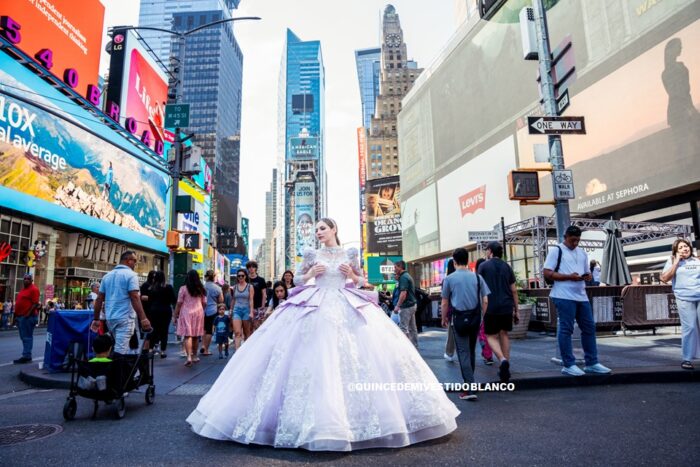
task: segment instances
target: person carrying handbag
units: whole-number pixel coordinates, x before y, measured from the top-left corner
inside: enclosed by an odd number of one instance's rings
[[[452,310],[442,315],[442,327],[451,326],[454,334],[456,350],[464,383],[474,383],[475,351],[482,316],[488,305],[488,297],[490,290],[482,278],[468,269],[468,254],[465,248],[458,248],[452,253],[456,271],[452,274],[446,277],[442,285],[442,295],[441,310]],[[473,401],[477,399],[476,395],[469,391],[464,391],[458,395],[460,399]]]

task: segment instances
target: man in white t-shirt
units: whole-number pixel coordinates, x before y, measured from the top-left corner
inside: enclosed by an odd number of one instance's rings
[[[581,235],[581,229],[575,226],[571,226],[566,229],[563,243],[549,250],[544,266],[543,273],[545,278],[554,282],[550,295],[555,305],[559,319],[557,331],[558,342],[563,364],[562,373],[568,375],[579,376],[589,373],[606,374],[612,371],[598,362],[595,329],[595,324],[590,303],[585,290],[585,281],[592,280],[588,257],[583,249],[578,248]],[[572,344],[572,335],[574,327],[574,320],[578,323],[581,333],[581,341],[585,357],[585,366],[582,371],[575,363]]]

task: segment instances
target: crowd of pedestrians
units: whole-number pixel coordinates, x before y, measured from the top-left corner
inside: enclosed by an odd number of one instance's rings
[[[145,283],[140,286],[134,268],[137,255],[129,250],[120,257],[120,263],[99,282],[93,283],[84,305],[93,312],[92,330],[99,333],[110,332],[114,341],[114,353],[121,354],[133,352],[138,347],[137,330],[146,339],[143,348],[157,351],[162,359],[167,357],[168,335],[172,323],[181,345],[186,367],[197,363],[201,356],[210,356],[213,339],[220,358],[229,358],[230,343],[236,351],[287,297],[295,285],[293,271],[285,271],[277,282],[267,281],[257,274],[258,264],[252,260],[236,272],[234,284],[216,284],[214,271],[206,271],[203,284],[197,271],[189,271],[183,286],[176,291],[167,283],[163,271],[151,271]],[[441,319],[447,332],[444,359],[459,363],[464,382],[474,382],[477,341],[481,344],[481,356],[486,366],[497,362],[500,381],[509,382],[511,375],[509,331],[520,321],[515,273],[503,259],[503,248],[499,242],[490,242],[486,248],[486,258],[479,259],[473,272],[468,265],[468,252],[462,248],[455,249],[442,285]],[[598,361],[594,318],[585,287],[600,284],[600,264],[579,247],[581,229],[571,225],[565,232],[564,241],[548,250],[542,274],[552,285],[550,294],[558,313],[557,341],[562,361],[562,374],[579,377],[586,373],[606,374],[612,371]],[[672,284],[681,323],[682,368],[692,370],[694,359],[700,358],[700,261],[693,253],[692,243],[679,238],[672,246],[672,255],[664,267],[661,280]],[[9,299],[0,304],[2,329],[17,326],[22,344],[22,355],[14,363],[32,362],[33,329],[52,312],[65,308],[60,299],[41,306],[39,290],[33,283],[33,275],[25,274],[23,288],[13,301]],[[379,292],[379,302],[417,349],[423,311],[431,305],[428,295],[416,287],[402,260],[394,264],[396,287],[392,296],[384,286]],[[585,360],[583,369],[576,365],[572,344],[574,322],[579,325]],[[465,392],[459,398],[475,401],[476,394]]]

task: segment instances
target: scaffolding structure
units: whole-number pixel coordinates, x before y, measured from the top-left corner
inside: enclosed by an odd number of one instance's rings
[[[541,287],[545,286],[542,270],[549,247],[557,244],[556,231],[556,223],[554,217],[537,216],[505,226],[505,239],[507,245],[531,246],[533,250],[534,268],[534,275]],[[616,220],[617,226],[622,235],[620,239],[623,246],[632,245],[667,238],[688,238],[692,232],[692,227],[687,225],[644,222],[633,222]],[[570,224],[580,227],[584,231],[605,231],[605,225],[610,219],[594,219],[573,217]],[[579,244],[580,247],[588,249],[603,249],[605,240],[586,239],[582,238]],[[488,242],[484,241],[476,243],[479,249],[485,249]],[[500,225],[496,225],[496,230],[500,231]]]

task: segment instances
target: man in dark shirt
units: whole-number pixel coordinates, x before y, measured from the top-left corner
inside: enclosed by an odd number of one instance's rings
[[[267,287],[265,279],[257,275],[258,265],[257,261],[247,261],[246,266],[249,276],[249,281],[254,289],[254,297],[253,302],[254,310],[254,318],[252,324],[254,330],[258,328],[263,322],[266,309],[267,297]]]
[[[509,265],[502,260],[503,248],[499,242],[490,242],[486,249],[488,260],[479,266],[478,272],[483,278],[491,291],[487,310],[484,316],[484,330],[490,347],[500,361],[499,376],[502,382],[508,382],[510,378],[510,344],[508,332],[512,330],[513,321],[519,321],[517,304],[518,300],[515,276]]]
[[[406,270],[406,266],[404,261],[397,261],[394,265],[395,275],[398,281],[397,287],[399,290],[399,297],[393,311],[399,314],[400,320],[399,327],[407,336],[416,348],[418,348],[418,337],[416,321],[416,312],[417,306],[414,282],[412,278]]]

